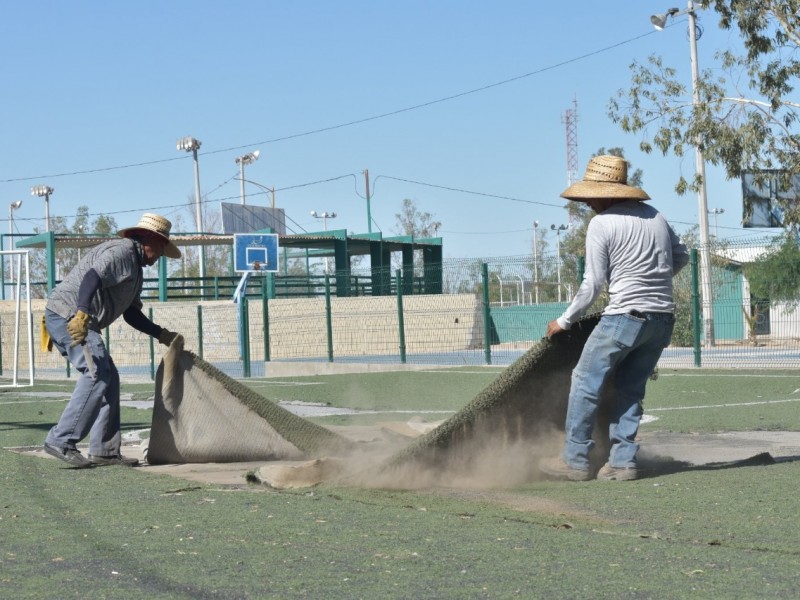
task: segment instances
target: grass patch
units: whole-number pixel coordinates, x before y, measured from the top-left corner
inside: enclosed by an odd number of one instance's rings
[[[731,468],[698,467],[665,476],[629,482],[535,482],[510,490],[432,490],[417,492],[327,487],[281,492],[257,488],[235,492],[137,469],[106,467],[83,471],[63,468],[60,462],[0,450],[0,597],[7,598],[254,598],[264,597],[387,598],[580,597],[607,598],[796,598],[799,582],[796,517],[800,501],[793,492],[800,474],[800,462]],[[645,427],[657,430],[717,431],[757,429],[768,423],[800,431],[795,403],[744,404],[794,398],[800,381],[798,374],[703,371],[669,372],[649,384],[645,410],[688,406],[692,409],[658,411],[659,420]],[[329,403],[333,406],[451,411],[468,403],[497,373],[476,375],[416,373],[353,375],[291,379],[316,385],[279,386],[264,380],[242,382],[272,400],[276,395],[261,390],[291,389],[292,399]],[[70,381],[0,392],[0,446],[39,445],[63,409],[65,400],[45,396],[44,392],[71,392]],[[123,408],[124,429],[145,429],[150,425],[151,411]],[[356,418],[384,420],[386,416],[364,415]]]

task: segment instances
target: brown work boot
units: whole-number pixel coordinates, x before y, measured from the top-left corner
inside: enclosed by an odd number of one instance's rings
[[[609,464],[611,463],[606,463],[599,471],[597,475],[597,480],[606,480],[621,481],[634,480],[638,478],[638,471],[636,467],[614,467]]]
[[[560,479],[564,479],[574,481],[587,481],[591,479],[591,475],[588,469],[585,470],[572,467],[565,462],[561,457],[550,457],[541,459],[538,466],[540,471],[553,478]]]

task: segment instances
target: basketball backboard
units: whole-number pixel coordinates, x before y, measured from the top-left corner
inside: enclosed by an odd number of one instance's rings
[[[261,233],[259,234],[234,234],[234,270],[239,273],[254,272],[278,272],[278,234],[271,234]]]

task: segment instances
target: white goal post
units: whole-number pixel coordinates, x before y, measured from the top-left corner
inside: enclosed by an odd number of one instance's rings
[[[0,388],[11,387],[32,386],[35,378],[33,320],[30,290],[30,259],[28,250],[13,250],[9,251],[0,251],[0,269],[8,259],[9,265],[10,281],[5,284],[10,287],[15,304],[13,332],[13,365],[11,373],[10,382],[5,381],[5,376],[0,382]],[[20,346],[22,329],[23,299],[25,303],[25,334],[27,339],[28,365],[28,383],[20,383]]]

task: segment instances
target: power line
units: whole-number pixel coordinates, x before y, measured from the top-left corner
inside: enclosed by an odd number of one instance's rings
[[[561,208],[565,208],[564,204],[556,204],[530,200],[482,192],[473,191],[464,189],[422,182],[401,178],[394,177],[386,175],[380,175],[375,178],[375,182],[381,178],[428,187],[461,193],[511,201],[543,206]]]
[[[486,85],[407,107],[338,124],[243,145],[208,151],[199,154],[208,155],[234,151],[255,146],[266,145],[318,134],[365,123],[429,107],[438,104],[447,102],[509,84],[553,70],[609,51],[636,41],[654,33],[654,30],[628,39],[530,72]],[[191,158],[187,156],[169,158],[122,165],[61,173],[2,179],[0,183],[9,183],[42,179],[51,179],[76,175],[92,174],[102,172],[147,166]]]

